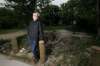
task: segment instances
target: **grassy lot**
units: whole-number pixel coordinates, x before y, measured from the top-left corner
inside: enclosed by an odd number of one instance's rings
[[[65,26],[47,26],[49,27],[45,27],[44,30],[48,31],[52,31],[61,29],[65,29]],[[24,29],[0,29],[0,34],[2,34],[14,32],[21,31],[22,30],[26,30]]]
[[[15,32],[23,30],[24,29],[0,29],[0,34],[3,34]]]
[[[45,28],[43,28],[47,31],[51,31],[54,30],[52,31],[56,30],[65,29],[67,27],[65,26],[49,26]]]

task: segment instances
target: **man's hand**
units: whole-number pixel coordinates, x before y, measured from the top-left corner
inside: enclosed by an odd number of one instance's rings
[[[39,44],[44,44],[44,40],[39,40]]]

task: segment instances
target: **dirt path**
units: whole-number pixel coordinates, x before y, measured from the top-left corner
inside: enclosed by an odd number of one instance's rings
[[[6,56],[0,54],[0,66],[33,66],[20,61],[8,59],[10,58]]]

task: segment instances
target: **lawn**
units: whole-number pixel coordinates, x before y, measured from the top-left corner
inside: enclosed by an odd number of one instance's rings
[[[47,31],[52,31],[61,29],[65,29],[65,26],[47,26],[49,27],[44,27],[44,30]],[[0,29],[0,34],[10,33],[19,31],[24,30],[26,29]]]
[[[47,31],[51,31],[54,30],[52,31],[56,30],[65,29],[67,27],[65,26],[49,26],[45,28],[43,28]]]
[[[3,34],[15,32],[23,30],[24,29],[0,29],[0,34]]]

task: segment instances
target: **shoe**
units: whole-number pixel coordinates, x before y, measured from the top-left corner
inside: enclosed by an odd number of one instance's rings
[[[32,64],[36,64],[36,60],[35,57],[32,57],[32,61],[31,62]]]

